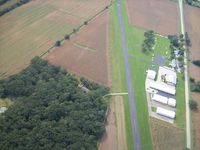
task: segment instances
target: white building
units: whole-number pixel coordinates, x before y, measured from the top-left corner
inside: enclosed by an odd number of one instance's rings
[[[152,100],[153,100],[160,103],[165,104],[167,105],[168,103],[168,98],[161,95],[156,94],[152,94]]]
[[[172,107],[176,107],[176,100],[172,98],[169,98],[168,101],[168,105]]]
[[[161,82],[150,82],[149,86],[154,89],[164,92],[169,94],[174,95],[176,94],[176,90],[174,86],[171,86]]]
[[[177,83],[177,76],[176,72],[172,69],[167,67],[159,67],[158,76],[158,81],[165,82],[167,84],[172,85],[170,86],[175,86]]]
[[[147,70],[147,75],[148,79],[155,80],[156,76],[156,72],[153,70]]]
[[[159,107],[157,107],[156,113],[160,115],[171,119],[175,119],[176,114],[175,113],[174,111],[169,110]]]

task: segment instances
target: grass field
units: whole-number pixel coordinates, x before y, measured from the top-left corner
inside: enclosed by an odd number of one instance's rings
[[[19,0],[10,0],[8,1],[2,5],[0,5],[0,11],[6,8],[8,8],[14,4],[17,4],[15,3],[19,2]]]
[[[125,76],[125,72],[123,60],[121,45],[119,30],[119,27],[118,20],[116,12],[116,8],[115,3],[110,9],[110,23],[109,27],[110,31],[110,43],[109,47],[110,51],[110,56],[112,72],[112,91],[115,92],[127,92],[127,88]],[[125,117],[126,134],[127,144],[128,149],[131,150],[134,148],[133,141],[132,129],[131,124],[130,115],[130,111],[128,99],[128,96],[123,96],[124,103]]]
[[[45,52],[54,45],[55,41],[63,39],[65,35],[73,31],[74,28],[76,28],[82,24],[87,20],[103,9],[110,2],[106,0],[89,0],[85,1],[79,0],[41,0],[34,0],[22,6],[17,8],[10,12],[0,17],[0,78],[6,77],[10,75],[18,72],[27,66],[32,58],[37,55],[40,55]]]
[[[168,123],[158,120],[154,118],[150,118],[150,122],[152,133],[152,137],[154,141],[153,143],[154,147],[154,150],[182,150],[184,147],[184,130],[176,127],[177,126],[171,125],[168,124]]]

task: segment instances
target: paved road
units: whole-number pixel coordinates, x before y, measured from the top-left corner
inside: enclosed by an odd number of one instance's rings
[[[186,51],[184,55],[185,71],[185,95],[186,111],[186,139],[187,145],[186,143],[187,148],[191,149],[191,132],[190,128],[191,130],[190,123],[190,116],[189,101],[189,90],[188,86],[189,88],[188,79],[188,74],[187,59],[187,53]],[[184,36],[185,32],[184,25],[183,10],[183,1],[181,0],[179,0],[179,8],[180,12],[181,28],[181,32]]]
[[[136,113],[134,99],[134,92],[132,84],[131,76],[130,67],[128,59],[128,51],[127,49],[125,36],[122,15],[121,5],[119,1],[117,3],[117,12],[120,28],[120,36],[122,44],[123,56],[125,67],[126,75],[126,79],[128,87],[128,96],[130,108],[131,114],[131,121],[133,132],[134,140],[134,144],[135,150],[140,150],[141,148],[139,133],[138,126],[137,118]]]

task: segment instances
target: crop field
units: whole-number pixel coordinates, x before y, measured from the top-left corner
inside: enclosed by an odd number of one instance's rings
[[[185,24],[186,32],[188,32],[189,38],[190,36],[192,47],[191,45],[189,56],[190,54],[190,60],[196,60],[200,59],[200,26],[199,28],[200,22],[200,9],[198,8],[192,7],[187,5],[186,4],[184,8],[185,12],[184,11],[185,19]],[[199,67],[194,65],[191,63],[190,62],[189,69],[190,76],[198,80],[200,80],[200,69]]]
[[[47,58],[48,59],[50,63],[61,66],[63,68],[67,69],[76,74],[106,85],[111,85],[109,74],[108,41],[108,12],[104,12],[104,13],[97,17],[84,28],[76,35],[72,37],[69,41],[66,42],[60,47],[51,52]]]
[[[193,112],[192,113],[193,126],[194,140],[194,148],[195,150],[199,150],[200,148],[200,133],[199,135],[200,131],[200,124],[199,126],[200,122],[200,116],[199,118],[200,114],[200,93],[192,93],[192,97],[198,104],[198,110],[197,110]]]
[[[154,118],[150,118],[151,131],[153,140],[153,144],[154,150],[182,150],[184,147],[184,131],[181,129],[168,123],[163,122]]]
[[[179,33],[179,16],[177,6],[178,8],[178,3],[175,3],[169,0],[126,0],[128,12],[129,20],[129,22],[138,27],[143,28],[147,30],[153,30],[158,33],[162,35],[166,35],[175,34]]]
[[[189,56],[191,61],[193,60],[199,60],[200,58],[200,30],[199,26],[200,22],[199,15],[200,17],[200,9],[186,5],[185,5],[184,9],[185,21],[185,27],[191,41],[191,44]],[[200,128],[199,124],[200,122],[200,113],[199,108],[198,110],[192,113],[193,124],[194,134],[194,149],[200,149]],[[197,66],[196,66],[190,62],[189,65],[189,74],[190,76],[198,81],[200,80],[200,68]],[[200,94],[196,93],[192,93],[192,99],[193,99],[198,102],[198,106],[200,106]]]
[[[72,32],[74,28],[76,28],[103,9],[111,1],[107,0],[89,0],[85,1],[79,0],[34,0],[22,6],[17,8],[10,12],[4,15],[0,19],[0,78],[3,78],[18,72],[27,66],[32,58],[37,55],[41,55],[54,45],[55,41],[63,39],[65,35]]]

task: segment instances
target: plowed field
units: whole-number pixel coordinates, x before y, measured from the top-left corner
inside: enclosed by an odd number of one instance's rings
[[[105,12],[99,16],[94,20],[91,22],[76,35],[72,37],[69,41],[65,42],[62,46],[56,49],[51,53],[49,55],[47,59],[48,59],[50,63],[60,66],[80,76],[83,76],[87,78],[106,85],[110,85],[109,74],[108,48],[108,14],[109,13]]]
[[[179,32],[179,17],[178,8],[178,3],[175,3],[169,0],[126,0],[127,2],[127,6],[129,18],[129,22],[138,27],[143,28],[147,30],[153,30],[158,33],[164,35],[178,34]]]

